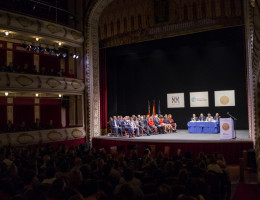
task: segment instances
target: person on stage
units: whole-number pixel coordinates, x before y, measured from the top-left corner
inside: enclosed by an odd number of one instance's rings
[[[150,132],[151,130],[148,124],[148,121],[145,119],[144,118],[142,115],[140,118],[139,125],[139,127],[140,131],[146,133],[148,137],[149,135],[150,137]]]
[[[208,115],[206,119],[206,121],[211,122],[213,121],[213,118],[209,112]]]
[[[167,126],[167,130],[170,132],[168,133],[173,132],[173,128],[168,119],[167,114],[164,116],[164,122]]]
[[[170,123],[173,128],[175,133],[177,133],[177,125],[174,121],[171,114],[169,114],[168,117],[168,119]]]
[[[115,116],[112,118],[111,116],[109,124],[112,131],[114,130],[115,132],[116,137],[118,137],[118,131],[119,127],[116,116]]]
[[[203,113],[201,113],[199,117],[199,120],[197,121],[205,121],[205,117]]]
[[[198,121],[198,117],[196,117],[196,113],[195,115],[194,113],[191,119],[191,121]]]
[[[221,116],[219,116],[219,113],[216,113],[214,117],[214,119],[216,122],[220,121]]]
[[[150,117],[148,123],[149,127],[153,130],[154,130],[155,133],[158,133],[158,131],[157,127],[156,127],[152,117]]]
[[[160,124],[157,113],[154,117],[153,122],[154,120],[154,123],[158,130],[159,134],[161,133],[161,134],[165,133],[165,127]]]
[[[128,132],[130,132],[130,135],[131,133],[133,137],[134,136],[134,132],[136,129],[136,133],[139,138],[139,129],[136,125],[135,120],[134,122],[133,117],[130,117],[129,126],[130,124],[130,130],[132,130]]]
[[[163,128],[164,126],[164,133],[165,133],[168,131],[167,127],[168,128],[167,124],[164,123],[164,120],[163,115],[160,115],[159,122],[160,123]]]

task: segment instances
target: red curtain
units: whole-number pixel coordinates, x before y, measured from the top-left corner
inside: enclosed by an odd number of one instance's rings
[[[26,125],[28,128],[32,128],[34,123],[34,106],[32,105],[14,105],[14,114],[13,112],[14,120],[14,124],[16,128],[19,128],[20,124],[21,126],[22,121],[25,121]]]
[[[40,120],[44,128],[47,128],[50,120],[54,120],[53,121],[54,126],[58,128],[61,127],[61,105],[41,105],[40,108]]]
[[[14,65],[18,66],[19,65],[20,65],[22,70],[24,66],[26,64],[28,64],[28,68],[31,69],[32,69],[33,63],[33,53],[18,51],[14,51],[13,55],[13,59]]]
[[[6,105],[0,105],[0,132],[3,131],[4,131],[7,121],[7,109]]]
[[[107,75],[106,56],[106,49],[101,49],[100,52],[100,62],[99,60],[100,66],[100,119],[101,125],[100,123],[101,129],[101,133],[103,134],[107,134]]]
[[[56,56],[46,55],[40,55],[39,60],[39,65],[41,70],[42,67],[46,67],[45,68],[48,73],[51,70],[49,69],[54,69],[54,73],[57,73],[59,71],[60,67],[60,58]]]

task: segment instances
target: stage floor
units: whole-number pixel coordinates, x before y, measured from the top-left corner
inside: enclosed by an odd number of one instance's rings
[[[226,140],[220,139],[220,134],[213,134],[215,133],[209,134],[188,133],[188,130],[182,129],[183,130],[178,130],[178,132],[176,133],[172,133],[162,134],[147,136],[144,134],[145,135],[141,137],[129,138],[128,137],[100,136],[95,138],[102,139],[121,141],[144,142],[150,142],[157,143],[155,142],[164,143],[168,143],[172,142],[177,143],[227,143],[248,142],[252,142],[252,139],[249,138],[249,131],[247,130],[237,130],[236,133],[236,139]]]

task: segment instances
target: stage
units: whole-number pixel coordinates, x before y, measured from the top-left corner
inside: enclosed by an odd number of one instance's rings
[[[197,156],[199,152],[211,153],[215,153],[215,152],[223,154],[229,164],[239,164],[239,159],[242,155],[243,150],[253,149],[253,143],[249,136],[248,130],[236,130],[236,139],[226,140],[220,140],[220,134],[206,134],[188,133],[188,130],[183,129],[178,131],[177,133],[171,133],[155,135],[138,137],[132,138],[122,137],[104,136],[96,137],[92,139],[92,146],[97,149],[104,148],[109,152],[115,152],[116,148],[118,153],[123,152],[129,156],[132,150],[137,150],[139,156],[141,156],[146,146],[150,146],[153,150],[152,155],[155,156],[157,152],[162,151],[167,157],[171,157],[178,149],[181,149],[182,153],[188,151],[192,153],[193,157]]]

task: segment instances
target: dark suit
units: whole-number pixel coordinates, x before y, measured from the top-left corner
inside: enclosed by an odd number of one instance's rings
[[[193,118],[192,116],[191,121],[198,121],[198,117]]]
[[[150,130],[151,130],[148,124],[148,121],[144,120],[140,120],[139,124],[140,130],[142,130],[148,134],[146,135],[150,135]]]
[[[201,115],[198,120],[199,121],[205,121],[206,117],[205,119],[205,116],[201,117]]]
[[[119,127],[118,121],[113,119],[113,121],[112,119],[109,123],[111,130],[114,130],[117,138],[118,135],[118,131]]]
[[[154,119],[154,121],[153,119],[154,123],[157,128],[159,133],[164,133],[164,127],[162,127],[158,119]]]
[[[214,118],[215,121],[220,121],[221,116],[216,117],[215,115]]]

